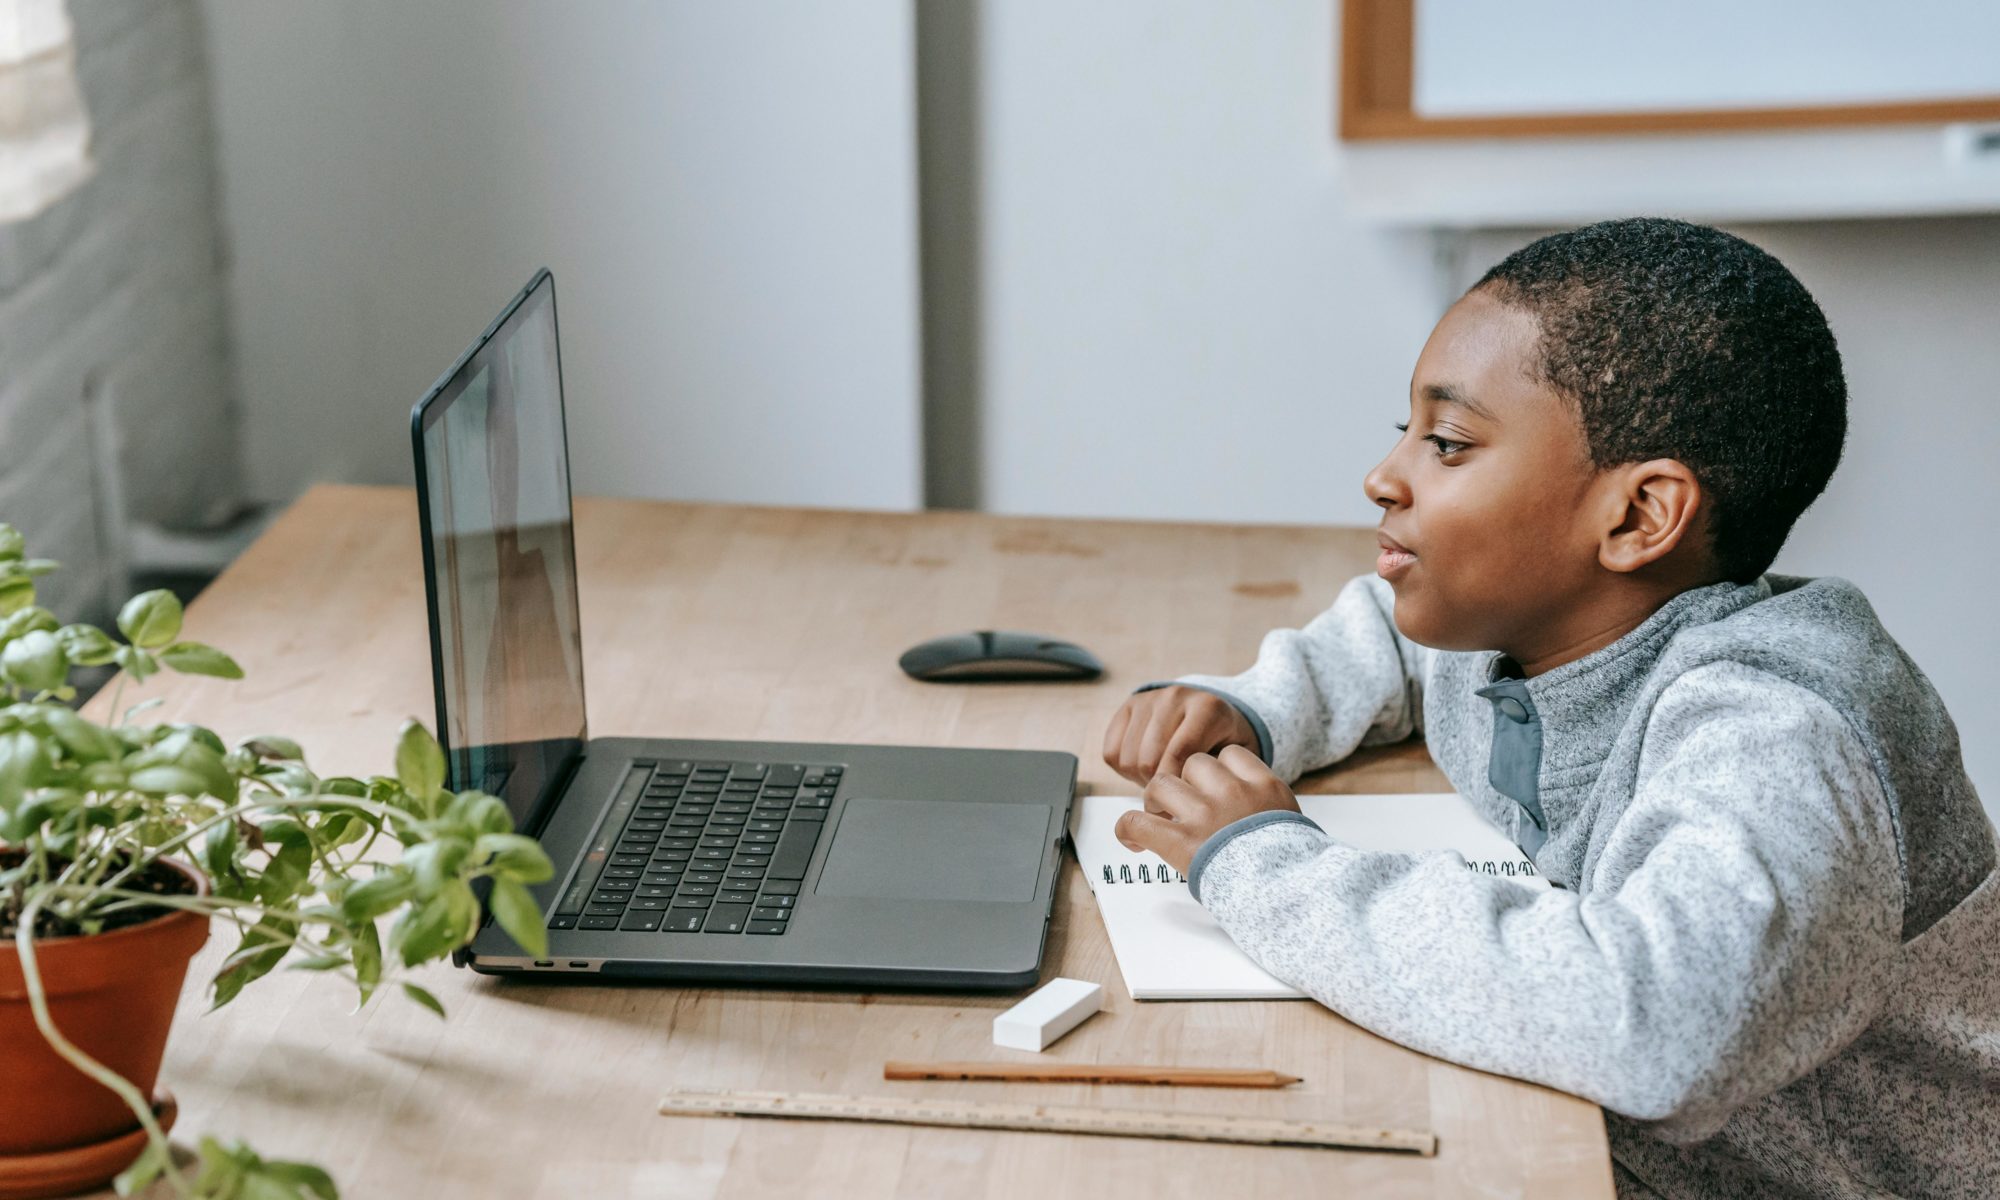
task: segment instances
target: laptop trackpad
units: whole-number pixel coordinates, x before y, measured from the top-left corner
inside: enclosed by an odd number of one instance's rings
[[[1051,811],[1046,805],[975,802],[935,802],[861,798],[847,802],[816,889],[817,894],[849,897],[1020,902],[1033,899]]]

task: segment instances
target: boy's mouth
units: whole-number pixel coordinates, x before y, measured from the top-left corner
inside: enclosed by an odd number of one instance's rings
[[[1380,548],[1376,568],[1377,574],[1387,580],[1392,580],[1404,572],[1416,561],[1417,555],[1383,531],[1378,530],[1378,544]]]

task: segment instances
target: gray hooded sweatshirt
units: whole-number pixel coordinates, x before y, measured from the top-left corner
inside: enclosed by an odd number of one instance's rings
[[[1604,1106],[1621,1197],[2000,1197],[2000,890],[1994,834],[1963,768],[1955,728],[1934,691],[1849,582],[1769,575],[1750,585],[1721,583],[1683,592],[1611,646],[1527,680],[1498,654],[1431,651],[1399,635],[1387,583],[1358,577],[1305,629],[1270,632],[1250,671],[1182,680],[1228,697],[1257,727],[1265,760],[1287,781],[1370,745],[1421,735],[1455,788],[1530,855],[1556,889],[1541,892],[1465,870],[1455,853],[1374,853],[1340,845],[1299,814],[1259,814],[1218,831],[1197,852],[1189,886],[1238,944],[1267,970],[1367,1029],[1443,1059],[1552,1086]]]

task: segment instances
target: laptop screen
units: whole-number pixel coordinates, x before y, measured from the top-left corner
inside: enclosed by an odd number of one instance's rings
[[[553,280],[544,270],[417,407],[413,419],[440,739],[446,748],[453,789],[482,789],[504,798],[521,829],[535,830],[566,767],[582,748],[586,725],[571,505]]]

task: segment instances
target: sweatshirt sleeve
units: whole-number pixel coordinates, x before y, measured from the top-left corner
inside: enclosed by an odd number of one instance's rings
[[[1709,1137],[1738,1108],[1773,1092],[1830,1058],[1861,1032],[1883,1004],[1900,938],[1903,887],[1896,829],[1869,755],[1846,721],[1819,695],[1737,663],[1692,670],[1663,692],[1646,732],[1659,757],[1608,838],[1586,889],[1540,891],[1465,870],[1457,853],[1404,854],[1353,850],[1300,821],[1255,826],[1207,854],[1197,895],[1242,948],[1266,969],[1366,1028],[1431,1055],[1579,1094],[1681,1143]]]
[[[1265,635],[1255,665],[1236,676],[1190,675],[1176,681],[1220,693],[1241,709],[1268,744],[1266,757],[1276,774],[1287,781],[1345,757],[1358,746],[1396,742],[1422,729],[1422,680],[1433,652],[1402,637],[1393,621],[1394,596],[1386,582],[1372,575],[1357,577],[1344,586],[1332,606],[1300,630],[1275,630]]]

